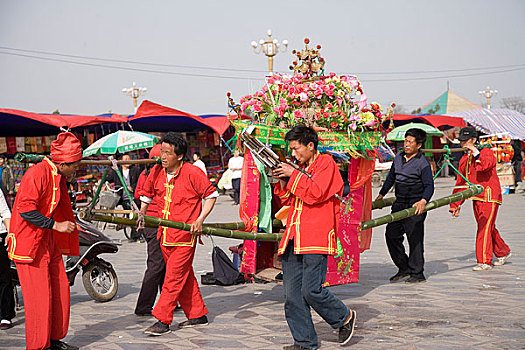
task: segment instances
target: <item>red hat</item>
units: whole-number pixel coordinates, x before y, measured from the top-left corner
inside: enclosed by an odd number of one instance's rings
[[[51,143],[51,158],[53,162],[58,163],[72,163],[78,161],[82,158],[82,149],[80,141],[70,132],[63,132],[58,135],[56,140]]]
[[[161,155],[161,144],[159,143],[152,147],[152,148],[149,152],[149,158],[152,159],[154,157],[160,157]]]

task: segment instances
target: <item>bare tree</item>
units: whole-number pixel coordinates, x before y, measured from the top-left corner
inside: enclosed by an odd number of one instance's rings
[[[521,113],[525,113],[525,100],[521,97],[516,97],[518,96],[514,97],[502,98],[501,104],[503,108],[511,109],[517,111]]]

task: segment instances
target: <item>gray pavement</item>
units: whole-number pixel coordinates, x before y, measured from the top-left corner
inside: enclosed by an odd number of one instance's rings
[[[448,207],[431,211],[426,221],[425,254],[426,260],[425,271],[428,281],[421,284],[389,283],[388,278],[396,272],[388,254],[384,240],[384,226],[374,230],[371,250],[361,255],[360,283],[331,287],[332,291],[357,312],[356,332],[347,347],[361,349],[525,349],[525,210],[525,196],[518,194],[506,195],[498,217],[497,226],[503,238],[511,248],[513,256],[505,265],[489,271],[475,272],[470,269],[476,264],[474,251],[475,225],[470,201],[465,205],[459,218],[453,220],[448,213]],[[79,275],[71,291],[71,318],[69,334],[64,341],[86,349],[278,349],[293,342],[284,318],[283,305],[283,287],[278,284],[247,284],[227,287],[202,285],[201,290],[210,313],[210,324],[205,327],[177,330],[162,337],[148,337],[141,332],[156,320],[150,317],[136,317],[133,312],[145,267],[146,244],[124,242],[118,254],[108,254],[102,257],[114,265],[119,278],[119,291],[114,300],[106,303],[97,303],[90,299],[84,290]],[[24,349],[24,313],[22,309],[15,319],[15,328],[0,333],[0,349]],[[208,222],[225,222],[238,221],[238,209],[227,196],[221,196]],[[338,349],[337,334],[313,311],[313,316],[322,349]],[[205,237],[203,246],[198,247],[194,265],[197,277],[212,269],[210,239]],[[237,241],[214,237],[214,242],[225,250]],[[436,186],[452,186],[453,179],[438,179]],[[184,313],[175,313],[173,328],[185,319]],[[437,189],[434,199],[451,193],[451,189]],[[123,238],[123,233],[109,230],[109,236],[116,239]],[[374,212],[374,217],[388,213],[389,209]]]

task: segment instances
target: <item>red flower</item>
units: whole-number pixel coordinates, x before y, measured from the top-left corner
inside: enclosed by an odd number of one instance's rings
[[[321,45],[317,45],[316,47],[318,50],[321,49]]]
[[[338,127],[338,123],[334,121],[335,122],[333,122],[330,124],[331,128],[335,129],[336,128]]]
[[[309,44],[310,42],[309,38],[305,38],[304,41],[305,44]]]
[[[230,97],[231,96],[231,92],[227,92],[227,97]]]

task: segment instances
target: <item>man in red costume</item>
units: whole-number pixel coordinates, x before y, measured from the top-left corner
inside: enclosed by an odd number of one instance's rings
[[[153,168],[144,185],[141,194],[141,213],[146,213],[148,205],[154,197],[158,199],[158,216],[164,219],[187,223],[191,223],[191,231],[187,231],[164,227],[159,227],[157,236],[159,240],[166,265],[166,272],[161,294],[152,314],[158,321],[143,332],[150,335],[162,335],[171,332],[170,327],[173,320],[173,314],[178,302],[182,308],[188,320],[179,324],[178,328],[193,327],[208,324],[207,316],[208,311],[201,296],[198,284],[193,272],[192,264],[195,251],[198,233],[202,231],[202,224],[214,206],[218,194],[207,177],[200,169],[189,163],[182,162],[187,150],[187,142],[176,133],[168,132],[161,141],[161,153],[162,169],[157,165]]]
[[[480,185],[484,187],[484,191],[479,195],[472,197],[474,213],[477,223],[476,250],[477,265],[473,267],[474,271],[490,270],[495,266],[503,265],[511,256],[510,249],[501,237],[495,225],[498,209],[502,202],[502,197],[500,184],[498,176],[496,172],[496,159],[493,152],[490,148],[483,148],[479,151],[475,145],[477,134],[476,130],[472,127],[461,128],[459,138],[461,147],[467,148],[469,151],[460,159],[459,170],[469,182]],[[461,204],[465,201],[450,204],[450,211],[453,217],[458,217],[460,213]],[[461,176],[457,176],[456,186],[463,186],[467,183]],[[457,187],[452,193],[457,193],[463,189]],[[492,265],[493,255],[497,257]]]
[[[66,185],[66,180],[72,179],[82,157],[82,150],[80,142],[72,133],[65,132],[58,135],[57,139],[51,143],[51,159],[47,158],[27,170],[22,180],[14,205],[8,238],[8,253],[10,258],[15,261],[24,299],[26,326],[26,349],[79,349],[60,341],[66,336],[69,324],[70,306],[70,290],[61,254],[72,255],[79,255],[78,233]]]
[[[300,165],[311,177],[285,163],[281,163],[280,167],[273,171],[273,176],[280,179],[274,191],[284,205],[291,205],[287,219],[286,230],[280,242],[278,252],[282,260],[283,281],[285,292],[285,316],[294,340],[294,345],[285,346],[284,349],[318,349],[317,335],[311,317],[310,308],[314,309],[332,328],[339,329],[339,343],[346,344],[352,336],[356,318],[356,312],[349,309],[324,286],[327,269],[327,256],[336,254],[336,237],[339,218],[340,202],[334,195],[342,194],[343,182],[336,164],[330,155],[322,154],[317,151],[318,139],[317,133],[311,128],[299,124],[288,132],[285,136],[294,157]]]

